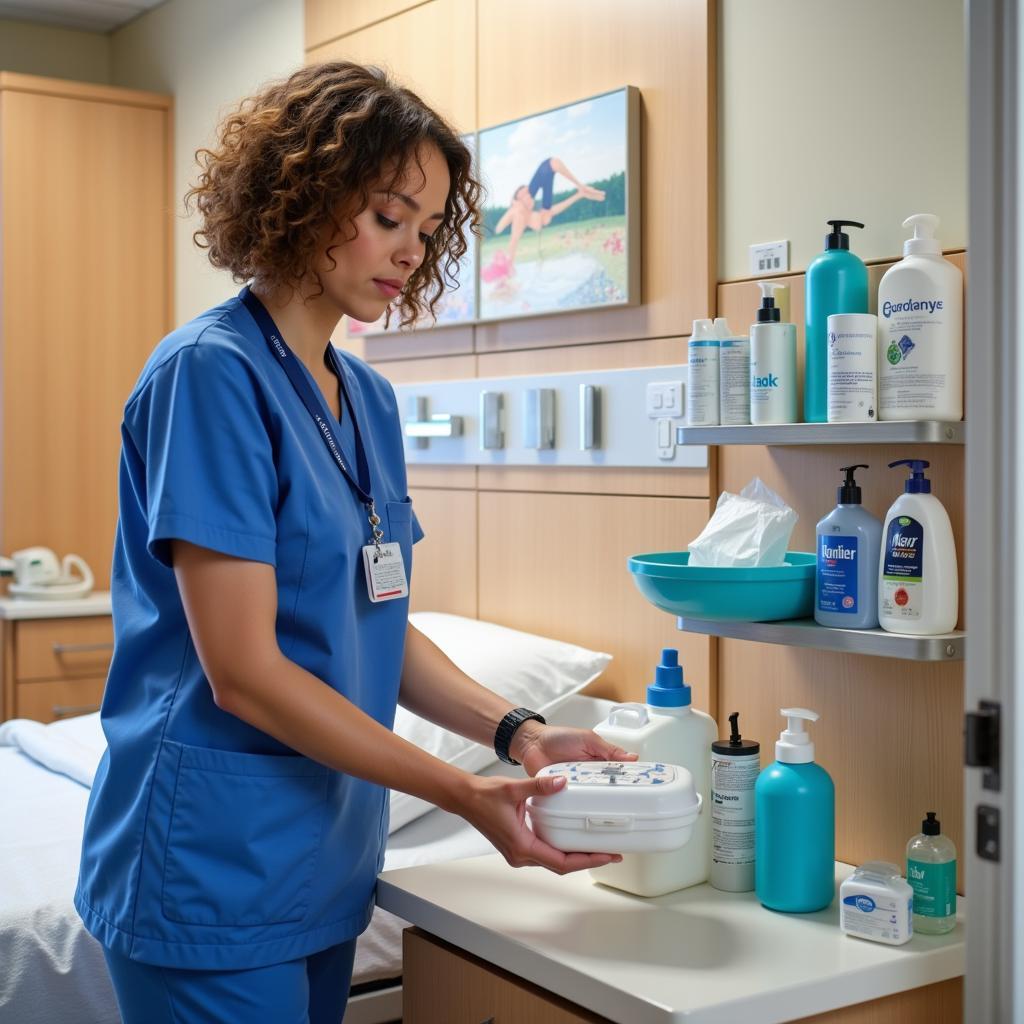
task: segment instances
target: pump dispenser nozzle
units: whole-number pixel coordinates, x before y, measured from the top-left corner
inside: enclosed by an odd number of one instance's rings
[[[904,242],[904,255],[920,254],[929,255],[941,255],[941,247],[935,236],[940,221],[937,216],[930,214],[917,214],[909,217],[901,224],[905,228],[913,228],[915,234]]]
[[[816,722],[820,716],[813,711],[801,708],[785,708],[780,711],[781,715],[787,718],[787,729],[781,732],[779,740],[776,744],[776,761],[797,764],[814,762],[814,745],[804,727],[804,721]]]
[[[923,460],[917,460],[903,459],[889,464],[889,468],[894,468],[903,465],[910,467],[912,475],[905,482],[905,493],[931,493],[931,481],[924,476],[924,470],[929,468],[930,462]]]
[[[775,296],[776,292],[781,286],[774,282],[762,281],[757,283],[761,289],[762,295],[761,306],[757,311],[757,323],[781,322],[781,311],[776,307]]]
[[[871,468],[866,464],[859,464],[840,468],[840,472],[844,472],[846,476],[844,484],[838,488],[838,503],[859,505],[862,501],[862,492],[854,477],[854,472],[861,468]]]
[[[826,236],[825,243],[826,250],[836,249],[849,250],[849,235],[843,232],[842,228],[846,226],[851,226],[863,229],[865,225],[863,223],[850,220],[846,220],[835,219],[826,221],[832,227],[832,231]]]

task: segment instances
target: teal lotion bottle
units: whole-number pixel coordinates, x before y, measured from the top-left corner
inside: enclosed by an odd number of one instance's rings
[[[920,933],[943,934],[952,930],[956,923],[956,848],[952,841],[941,833],[941,827],[935,812],[927,812],[927,817],[922,823],[922,831],[911,839],[907,846],[907,879],[913,890],[913,930]]]
[[[814,711],[789,707],[780,711],[788,722],[776,745],[776,761],[761,771],[755,785],[755,889],[758,900],[768,909],[793,913],[807,913],[821,910],[829,906],[835,896],[834,786],[829,774],[814,761],[814,745],[805,729],[805,721],[816,722],[819,717]]]
[[[828,220],[833,230],[826,236],[825,250],[810,263],[805,276],[805,314],[804,416],[805,422],[827,422],[827,317],[833,313],[868,313],[868,274],[864,262],[849,249],[849,236],[842,229],[848,226],[863,228],[863,223],[847,220]]]
[[[834,628],[873,629],[879,626],[877,572],[881,548],[882,522],[862,507],[862,493],[854,478],[855,470],[868,467],[865,463],[841,468],[846,480],[838,490],[837,507],[819,522],[816,529],[815,620],[821,625]]]

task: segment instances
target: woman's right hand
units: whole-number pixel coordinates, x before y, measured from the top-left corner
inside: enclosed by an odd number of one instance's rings
[[[499,777],[485,777],[469,775],[453,809],[486,837],[512,867],[541,866],[559,874],[600,867],[622,860],[620,855],[603,853],[563,853],[543,841],[533,833],[526,823],[526,801],[529,797],[551,795],[563,787],[566,781],[564,777],[548,776],[518,780]]]

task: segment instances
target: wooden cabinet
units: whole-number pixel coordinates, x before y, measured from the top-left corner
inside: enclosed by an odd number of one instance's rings
[[[3,621],[3,718],[27,718],[48,722],[98,710],[113,648],[112,620],[108,614],[83,617]]]
[[[473,957],[417,929],[407,929],[403,936],[403,1024],[523,1024],[612,1024],[607,1020]]]
[[[161,95],[0,72],[0,475],[0,554],[36,544],[81,555],[95,572],[97,590],[108,588],[117,510],[117,475],[123,405],[149,352],[171,327],[171,100]]]

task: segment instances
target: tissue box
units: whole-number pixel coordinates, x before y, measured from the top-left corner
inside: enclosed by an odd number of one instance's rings
[[[816,557],[814,553],[787,552],[783,566],[749,567],[708,567],[688,565],[689,552],[667,552],[634,555],[628,562],[634,583],[646,599],[663,611],[682,617],[718,621],[769,621],[810,617],[813,613]]]
[[[687,843],[701,809],[701,796],[696,791],[691,773],[681,766],[652,762],[588,762],[561,763],[547,766],[537,776],[564,775],[568,780],[563,789],[549,796],[529,798],[526,809],[534,832],[549,845],[566,852],[649,853],[676,850]]]

